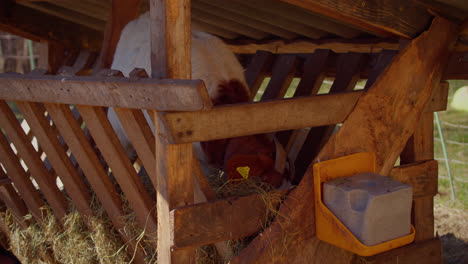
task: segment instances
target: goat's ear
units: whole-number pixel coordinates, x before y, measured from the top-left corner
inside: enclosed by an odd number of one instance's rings
[[[250,100],[250,96],[248,88],[240,80],[234,79],[222,81],[218,84],[217,91],[218,89],[218,94],[216,98],[213,98],[213,104],[216,105],[231,104],[249,102]]]

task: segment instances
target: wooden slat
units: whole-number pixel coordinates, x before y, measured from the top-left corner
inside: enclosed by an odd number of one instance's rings
[[[242,24],[274,35],[286,39],[294,39],[297,35],[288,31],[271,25],[260,21],[253,18],[245,17],[241,17],[237,14],[231,11],[223,9],[217,8],[209,4],[198,1],[193,1],[191,7],[204,10],[208,12],[217,14],[220,16],[230,20],[235,21]]]
[[[52,210],[59,221],[62,222],[67,210],[67,202],[64,195],[57,186],[53,177],[49,173],[42,162],[39,155],[34,149],[17,120],[14,114],[6,103],[5,101],[0,101],[0,124],[8,136],[23,159],[32,175],[36,181],[47,200]]]
[[[339,24],[330,20],[325,17],[321,17],[304,9],[278,1],[264,0],[248,1],[250,0],[242,0],[242,2],[249,6],[258,10],[265,10],[270,13],[275,17],[280,16],[312,27],[344,38],[354,38],[358,36],[361,32],[356,29],[343,24]]]
[[[367,263],[372,264],[411,264],[415,263],[436,264],[440,264],[442,256],[442,247],[440,239],[436,238],[437,239],[431,239],[423,242],[415,243],[370,257],[362,258],[356,257],[353,264]]]
[[[415,3],[411,2],[401,1],[396,2],[394,1],[368,2],[357,2],[350,0],[341,1],[323,0],[316,1],[310,0],[281,0],[283,1],[309,10],[344,22],[356,26],[368,29],[378,34],[393,36],[395,35],[407,38],[412,38],[416,36],[426,28],[430,21],[431,16],[426,10]]]
[[[256,95],[264,79],[267,75],[271,69],[271,67],[273,60],[273,55],[269,52],[262,51],[258,51],[252,59],[246,70],[245,75],[246,81],[251,93],[252,99]]]
[[[294,94],[294,97],[303,96],[308,96],[317,94],[323,81],[325,77],[325,69],[327,61],[331,54],[330,50],[316,50],[312,55],[308,55],[304,63],[303,69],[303,74]]]
[[[14,34],[36,41],[49,41],[58,42],[67,47],[82,48],[93,50],[99,50],[102,42],[102,33],[98,31],[49,15],[43,13],[17,4],[13,4],[9,1],[1,1],[0,30]]]
[[[94,152],[92,147],[87,140],[81,129],[80,125],[75,119],[68,105],[52,104],[44,104],[47,110],[53,118],[54,122],[60,133],[67,143],[70,149],[76,158],[88,181],[116,229],[121,230],[124,228],[122,204],[121,200],[110,179],[101,165],[97,156]],[[129,245],[130,252],[135,252],[136,244],[132,237],[125,234],[125,232],[118,232],[124,242]],[[136,250],[137,259],[145,259],[141,250]]]
[[[0,135],[0,160],[3,166],[5,167],[7,174],[14,184],[20,193],[21,196],[34,218],[39,224],[43,222],[42,214],[40,208],[44,206],[44,203],[41,198],[38,192],[25,172],[22,166],[10,147],[10,146],[6,139],[3,135]]]
[[[11,211],[12,215],[14,216],[16,221],[23,227],[24,227],[23,217],[28,213],[27,209],[24,203],[21,199],[16,191],[10,183],[0,185],[0,198]],[[0,170],[0,177],[3,179],[8,179],[3,170]]]
[[[326,35],[327,33],[323,31],[319,30],[291,20],[283,17],[279,17],[267,12],[257,10],[254,8],[245,5],[245,2],[229,1],[224,1],[222,2],[214,0],[199,0],[202,2],[236,13],[240,15],[255,19],[268,24],[290,31],[296,34],[305,36],[313,39],[317,39]]]
[[[241,238],[254,234],[260,230],[265,223],[269,206],[261,195],[256,194],[248,196],[230,198],[174,209],[171,213],[171,218],[173,222],[173,239],[172,244],[174,248],[190,247],[211,244],[215,242]],[[271,204],[272,208],[279,204]]]
[[[439,84],[443,69],[453,44],[457,36],[457,26],[444,19],[437,17],[428,31],[412,41],[410,45],[397,55],[392,64],[369,90],[358,102],[340,129],[323,148],[314,162],[327,160],[358,152],[368,151],[376,153],[376,172],[386,175],[391,171],[399,154],[403,150],[404,144],[417,127],[417,122],[423,111],[426,102],[430,100],[432,88]],[[330,247],[319,241],[315,235],[314,215],[313,196],[313,170],[310,166],[308,171],[297,188],[291,192],[279,210],[279,214],[288,216],[287,221],[275,221],[263,234],[259,236],[230,263],[258,263],[267,262],[274,253],[278,263],[286,261],[292,262],[310,258],[311,263],[318,263],[331,256],[334,263],[352,263],[352,254],[336,247]],[[281,252],[285,247],[290,249],[281,255],[274,252]],[[287,234],[288,241],[283,240]],[[426,56],[421,56],[422,51]]]
[[[270,35],[266,33],[254,28],[242,24],[237,20],[230,20],[223,17],[216,13],[210,13],[202,9],[192,8],[191,12],[193,17],[200,21],[210,24],[216,25],[216,26],[251,38],[259,40],[266,38]]]
[[[232,32],[214,25],[206,23],[201,21],[196,18],[192,18],[192,27],[197,30],[202,31],[230,40],[235,39],[240,37],[240,35],[234,32]]]
[[[370,70],[369,71],[369,75],[364,89],[366,90],[374,84],[377,79],[385,69],[391,62],[393,58],[397,53],[397,51],[389,50],[383,50],[378,56],[376,59],[376,62],[372,65]]]
[[[278,131],[328,125],[342,123],[349,114],[357,100],[365,92],[361,91],[352,91],[354,92],[328,95],[324,95],[246,104],[215,107],[211,111],[199,112],[159,113],[170,132],[169,141],[177,144],[182,143],[204,141]],[[426,112],[445,111],[447,94],[447,90],[441,89],[434,89],[436,93],[432,95],[433,100],[429,100]],[[229,123],[224,121],[230,119]]]
[[[149,175],[151,180],[155,180],[156,178],[154,167],[155,151],[155,141],[154,136],[141,110],[129,109],[118,108],[114,108],[115,111],[130,140],[138,155],[146,169]],[[153,182],[153,186],[156,186],[156,182]]]
[[[283,98],[292,80],[295,75],[297,68],[300,62],[298,58],[294,55],[280,55],[276,60],[273,66],[272,72],[272,76],[261,99],[262,101],[267,100]]]
[[[114,176],[121,187],[128,201],[130,206],[136,214],[136,218],[140,225],[144,227],[149,234],[156,234],[157,225],[154,211],[152,211],[153,204],[136,172],[128,158],[115,133],[110,123],[104,110],[100,107],[82,106],[77,106],[81,115],[105,160],[110,167]],[[149,165],[148,169],[152,168]]]
[[[167,139],[167,132],[156,112],[153,112],[156,138],[156,166],[158,230],[158,240],[157,244],[158,262],[163,263],[195,263],[195,249],[191,248],[175,251],[171,249],[171,235],[170,210],[182,206],[193,204],[194,200],[194,188],[192,172],[193,152],[192,144],[170,145]],[[191,79],[191,11],[191,0],[172,0],[168,1],[156,0],[150,0],[150,26],[152,78]],[[180,106],[191,103],[179,101]]]
[[[93,214],[89,206],[91,201],[91,197],[87,187],[70,160],[66,153],[66,149],[62,146],[58,139],[58,133],[56,129],[51,126],[40,106],[36,103],[17,102],[17,106],[23,116],[27,121],[31,128],[31,130],[34,134],[52,163],[74,204],[81,215],[87,217]]]
[[[45,2],[40,2],[35,3],[31,2],[20,2],[20,4],[33,9],[49,15],[63,19],[74,23],[97,31],[101,31],[104,29],[105,23],[103,20],[96,19],[87,15],[79,13],[69,9],[58,6]]]
[[[110,68],[118,42],[119,41],[121,32],[128,22],[138,17],[140,13],[141,5],[142,0],[113,0],[111,6],[110,15],[107,22],[104,34],[103,46],[102,47],[98,64],[98,68]]]
[[[142,79],[132,81],[127,78],[110,77],[106,78],[100,77],[89,77],[37,76],[10,74],[0,74],[0,98],[7,100],[26,101],[100,106],[151,109],[163,111],[189,111],[211,108],[211,101],[202,81],[194,80],[162,80]]]
[[[359,80],[360,70],[365,58],[363,54],[359,53],[348,53],[344,54],[339,54],[337,61],[337,66],[336,77],[331,88],[330,89],[329,94],[333,94],[343,92],[348,92],[353,90],[358,80]],[[298,158],[295,163],[296,178],[301,178],[304,174],[313,158],[317,155],[322,147],[327,143],[335,128],[335,124],[327,126],[315,127],[310,129],[309,134],[302,149],[299,153]]]
[[[204,198],[205,196],[205,201],[212,201],[216,199],[216,194],[213,189],[209,183],[207,178],[202,169],[199,161],[195,159],[192,163],[192,172],[194,176],[194,178],[199,186],[201,191],[202,191]],[[195,158],[195,153],[194,156]]]

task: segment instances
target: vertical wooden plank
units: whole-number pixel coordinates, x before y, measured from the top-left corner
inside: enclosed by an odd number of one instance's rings
[[[124,228],[122,204],[120,197],[106,173],[100,162],[98,157],[81,129],[80,125],[76,120],[68,105],[53,104],[49,103],[44,105],[52,117],[56,126],[60,133],[67,143],[83,171],[88,181],[95,192],[115,228],[120,231]],[[122,239],[129,247],[128,251],[131,255],[135,251],[135,261],[138,263],[144,263],[144,255],[140,247],[138,247],[132,237],[127,236],[124,232],[118,232]]]
[[[195,259],[194,248],[171,251],[171,236],[172,230],[169,211],[177,207],[192,204],[194,200],[193,183],[193,177],[191,171],[193,159],[193,149],[191,144],[169,145],[167,139],[168,134],[157,113],[153,113],[155,121],[156,147],[157,206],[158,220],[158,262],[165,263],[194,263]],[[153,78],[191,79],[191,50],[190,0],[150,0],[151,55],[152,77]]]
[[[41,224],[43,220],[42,215],[40,208],[44,206],[44,203],[41,198],[37,190],[36,190],[28,176],[22,167],[18,159],[13,152],[8,142],[4,136],[0,134],[0,160],[2,164],[5,168],[8,176],[12,180],[26,204],[29,210],[38,223]]]
[[[137,220],[142,227],[146,227],[147,232],[152,235],[156,234],[157,226],[151,199],[146,192],[145,188],[128,158],[115,133],[113,130],[105,112],[102,107],[82,106],[77,106],[78,110],[92,135],[95,140],[98,147],[111,169],[114,176],[121,187],[132,209],[135,211]]]
[[[142,0],[112,0],[111,9],[110,15],[105,28],[103,43],[99,60],[97,67],[100,69],[105,68],[109,68],[112,64],[113,58],[120,36],[121,32],[128,22],[138,17],[140,13],[141,5]]]
[[[266,88],[264,93],[261,99],[262,101],[280,98],[283,98],[295,74],[300,61],[295,55],[280,55],[276,60],[273,67],[271,80]]]
[[[273,54],[269,52],[265,51],[257,51],[257,52],[248,66],[246,70],[245,75],[246,81],[251,93],[251,97],[254,98],[258,91],[264,79],[267,75],[271,69],[271,66],[273,62]]]
[[[13,113],[5,101],[0,101],[0,122],[4,130],[15,146],[18,152],[25,162],[29,170],[36,181],[47,200],[53,212],[60,222],[62,222],[67,210],[67,203],[64,195],[58,188],[55,182],[55,178],[48,172],[41,159],[28,139]]]
[[[21,102],[17,102],[17,105],[23,116],[27,121],[31,128],[32,133],[34,134],[52,163],[59,176],[78,211],[84,216],[91,216],[92,212],[89,206],[91,199],[90,193],[82,179],[78,174],[67,154],[65,149],[59,141],[57,129],[51,126],[44,114],[43,107],[36,103]]]
[[[380,75],[391,62],[393,58],[398,52],[399,51],[391,50],[383,50],[382,52],[378,54],[377,59],[376,57],[375,62],[372,66],[371,64],[371,68],[369,71],[369,75],[364,89],[367,90],[377,79]]]
[[[403,151],[400,156],[400,163],[403,164],[420,161],[433,159],[434,155],[433,136],[433,113],[423,113],[420,119],[418,127],[412,137],[408,141]],[[413,223],[417,231],[416,234],[415,241],[421,241],[433,238],[434,236],[434,228],[433,197],[424,197],[413,200]],[[439,89],[438,85],[435,89]]]

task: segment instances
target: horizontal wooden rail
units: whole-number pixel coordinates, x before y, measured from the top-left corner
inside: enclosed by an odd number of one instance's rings
[[[0,99],[19,101],[25,101],[100,106],[147,109],[161,111],[194,111],[206,109],[210,109],[212,104],[203,82],[199,80],[155,80],[146,78],[140,79],[134,79],[119,77],[85,77],[77,76],[69,77],[48,75],[44,76],[37,76],[13,74],[0,74]]]
[[[211,244],[215,242],[236,239],[251,235],[259,231],[264,225],[265,216],[267,212],[267,206],[264,199],[260,194],[241,197],[225,199],[183,207],[172,210],[171,215],[173,226],[173,248],[179,248]],[[424,162],[409,164],[393,168],[390,174],[390,176],[413,187],[413,198],[432,196],[437,193],[437,161],[432,160]]]
[[[342,123],[351,111],[359,98],[364,92],[359,90],[354,92],[314,96],[290,99],[215,107],[209,111],[189,112],[158,113],[170,132],[170,142],[176,144],[211,140],[234,137],[308,127],[323,126]],[[446,110],[446,100],[448,93],[448,87],[446,83],[441,83],[439,89],[435,89],[432,96],[427,105],[425,111],[430,112]]]

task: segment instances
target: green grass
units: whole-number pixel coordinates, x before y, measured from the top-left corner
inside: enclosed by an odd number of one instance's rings
[[[450,81],[449,97],[447,111],[439,112],[440,119],[447,149],[449,163],[454,181],[454,186],[456,198],[455,201],[451,201],[450,192],[450,187],[448,173],[444,159],[441,143],[436,123],[434,123],[434,150],[435,158],[438,159],[439,167],[439,190],[441,202],[448,203],[452,206],[464,209],[468,209],[468,125],[468,112],[462,112],[454,110],[449,106],[454,93],[460,86],[468,85],[468,81]]]

